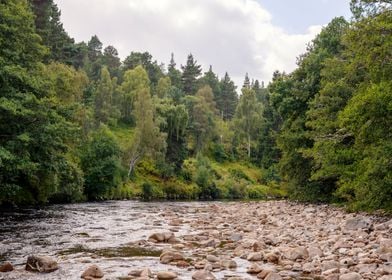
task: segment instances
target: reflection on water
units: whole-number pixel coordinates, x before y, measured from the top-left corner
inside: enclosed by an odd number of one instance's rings
[[[136,242],[146,239],[153,232],[172,229],[167,223],[163,213],[173,213],[184,219],[182,224],[174,228],[177,236],[190,233],[190,222],[197,211],[204,211],[204,207],[209,203],[197,202],[176,203],[168,202],[147,203],[132,201],[111,201],[100,203],[89,203],[51,206],[40,210],[33,209],[15,213],[3,213],[0,218],[0,261],[8,260],[15,265],[17,271],[5,274],[0,274],[0,279],[80,279],[81,272],[92,263],[98,264],[105,272],[105,279],[119,279],[118,277],[126,276],[129,271],[136,268],[149,267],[154,271],[172,269],[178,271],[181,276],[179,279],[190,279],[190,272],[185,269],[160,264],[158,256],[165,245],[156,245],[152,248],[135,246]],[[52,256],[58,260],[60,267],[58,271],[48,274],[34,274],[26,272],[23,269],[27,256],[33,254]]]

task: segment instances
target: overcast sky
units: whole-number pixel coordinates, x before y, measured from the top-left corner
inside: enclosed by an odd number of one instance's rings
[[[271,78],[274,70],[290,72],[295,68],[296,57],[305,51],[307,43],[313,39],[323,26],[336,16],[350,17],[349,0],[82,0],[55,0],[62,13],[62,21],[67,32],[78,41],[88,41],[95,33],[105,46],[112,45],[116,47],[121,57],[125,58],[131,51],[149,51],[158,62],[168,63],[172,51],[178,66],[185,63],[187,55],[191,52],[206,72],[210,63],[215,71],[221,78],[227,70],[237,85],[241,85],[246,71],[250,77],[268,82]]]

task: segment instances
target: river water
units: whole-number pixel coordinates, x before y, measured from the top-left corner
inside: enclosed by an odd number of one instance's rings
[[[168,244],[150,244],[143,243],[151,233],[172,230],[178,236],[189,234],[191,230],[190,224],[195,217],[196,213],[206,212],[212,203],[204,202],[155,202],[147,203],[135,201],[110,201],[108,202],[59,205],[50,206],[39,210],[35,209],[27,210],[22,212],[2,213],[0,217],[0,262],[8,261],[15,265],[15,271],[8,273],[0,273],[0,279],[79,279],[82,272],[92,264],[96,264],[102,268],[105,274],[105,279],[125,279],[129,271],[139,268],[148,267],[155,272],[162,270],[172,270],[178,272],[180,279],[191,279],[190,269],[160,264],[159,259],[160,251]],[[48,274],[31,273],[24,270],[24,265],[28,256],[33,254],[53,256],[58,262],[60,269]],[[221,271],[215,275],[221,279],[227,274],[236,275],[249,279],[245,272],[246,265],[240,265],[243,260],[238,259],[239,268],[234,271]],[[177,226],[169,226],[165,215],[181,217],[182,223]],[[139,243],[144,245],[139,248],[134,246]]]

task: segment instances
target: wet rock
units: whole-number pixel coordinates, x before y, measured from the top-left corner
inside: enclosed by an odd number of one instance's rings
[[[103,278],[104,274],[102,270],[96,265],[93,265],[89,267],[82,273],[81,278],[86,279],[92,279],[99,278]]]
[[[262,268],[258,265],[255,263],[253,263],[248,267],[247,272],[247,273],[252,274],[257,274],[261,272],[262,270]]]
[[[25,269],[28,271],[39,272],[43,272],[47,273],[52,272],[58,269],[58,265],[57,261],[47,256],[34,256],[34,255],[28,257]]]
[[[148,241],[156,243],[174,243],[179,241],[175,238],[175,237],[173,232],[163,232],[159,233],[155,233],[149,236]]]
[[[175,251],[164,251],[160,256],[160,261],[162,264],[166,264],[170,263],[174,261],[179,261],[184,260],[184,256],[179,252]]]
[[[265,255],[265,258],[268,262],[277,264],[279,261],[279,255],[275,253],[269,253]]]
[[[151,278],[152,277],[152,273],[150,269],[149,268],[145,268],[141,271],[140,276],[141,277]]]
[[[268,275],[269,274],[274,272],[273,270],[267,269],[262,269],[262,271],[261,272],[257,274],[257,278],[260,279],[265,279]]]
[[[248,261],[262,261],[264,257],[262,253],[260,252],[253,252],[255,253],[250,253],[247,258]]]
[[[193,273],[192,278],[194,280],[214,280],[216,279],[214,275],[209,271],[205,270],[200,270]]]
[[[213,255],[207,255],[206,259],[210,262],[214,263],[219,262],[219,258],[217,256]]]
[[[347,273],[340,276],[339,279],[340,280],[360,280],[362,279],[361,275],[355,272],[350,272],[352,273]]]
[[[177,278],[177,274],[175,272],[167,271],[161,271],[157,273],[157,279],[162,280],[170,280],[175,279]]]
[[[371,220],[365,217],[353,217],[355,218],[348,219],[346,220],[345,225],[345,229],[348,230],[360,230],[358,229],[366,230],[371,228],[372,226]]]
[[[14,270],[14,269],[11,263],[10,262],[7,262],[3,263],[0,267],[0,272],[9,272]]]
[[[221,266],[227,268],[232,269],[237,268],[237,263],[233,260],[225,260],[221,261]]]
[[[281,277],[278,273],[272,272],[271,272],[263,279],[266,280],[283,280],[282,275]]]

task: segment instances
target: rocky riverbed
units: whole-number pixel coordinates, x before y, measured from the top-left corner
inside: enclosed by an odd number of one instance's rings
[[[98,277],[103,275],[103,279],[264,279],[268,280],[291,279],[311,279],[342,280],[373,279],[392,280],[392,222],[390,218],[348,213],[334,207],[297,204],[284,201],[250,202],[238,202],[146,203],[131,201],[63,205],[49,207],[45,209],[3,214],[0,218],[0,264],[10,262],[15,270],[0,273],[0,279],[80,279],[84,271],[89,268],[94,273],[99,269]],[[42,255],[57,262],[59,268],[49,273],[38,273],[25,270],[27,257],[31,255]],[[90,275],[86,273],[85,279],[95,279]]]

